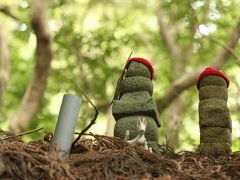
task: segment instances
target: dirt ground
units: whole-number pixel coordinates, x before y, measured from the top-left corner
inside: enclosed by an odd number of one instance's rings
[[[0,179],[49,179],[110,179],[140,179],[144,180],[151,179],[161,180],[182,179],[240,179],[240,152],[236,152],[229,155],[215,156],[217,157],[203,155],[192,152],[183,152],[176,154],[172,152],[164,146],[160,146],[161,152],[157,154],[146,151],[140,147],[132,145],[118,138],[95,135],[84,136],[85,140],[79,141],[72,150],[69,160],[61,161],[57,153],[53,156],[48,154],[49,143],[48,138],[30,143],[23,143],[19,138],[5,140],[1,140],[0,145]],[[1,138],[5,132],[1,132]]]

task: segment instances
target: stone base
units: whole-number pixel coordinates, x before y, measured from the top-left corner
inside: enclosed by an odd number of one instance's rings
[[[199,152],[203,154],[220,155],[227,154],[231,153],[231,145],[228,143],[200,143],[200,145],[198,147],[198,152]]]
[[[210,98],[214,98],[221,99],[225,101],[229,100],[228,99],[228,95],[227,88],[223,86],[208,85],[208,86],[201,87],[199,90],[199,99],[202,100],[208,99]]]
[[[151,142],[151,145],[152,143],[154,147],[151,147],[155,149],[156,149],[159,139],[159,133],[158,128],[153,118],[146,116],[138,115],[140,116],[131,116],[122,118],[117,121],[114,130],[114,137],[119,137],[123,139],[124,139],[127,130],[131,131],[130,132],[129,136],[129,140],[134,139],[138,134],[138,132],[137,121],[139,117],[143,117],[146,118],[147,122],[147,125],[145,135],[146,138],[148,143]]]
[[[120,119],[124,119],[125,117],[134,116],[137,114],[140,116],[144,116],[151,117],[159,128],[160,126],[160,125],[158,113],[155,102],[154,103],[153,99],[151,99],[146,102],[140,101],[135,102],[129,101],[124,101],[118,100],[120,101],[114,101],[113,103],[112,112],[114,117],[118,122]]]
[[[222,143],[227,143],[231,144],[231,130],[227,128],[212,127],[209,127],[205,128],[201,128],[200,142],[203,143],[213,143],[217,142]]]

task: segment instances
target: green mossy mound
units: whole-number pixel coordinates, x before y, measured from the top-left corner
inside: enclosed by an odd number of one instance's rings
[[[201,143],[227,143],[231,144],[231,130],[227,128],[208,127],[206,128],[201,128],[201,132],[200,139]]]
[[[215,75],[207,75],[200,80],[199,96],[199,115],[200,137],[200,144],[198,147],[199,153],[212,154],[225,154],[231,152],[231,136],[232,124],[230,115],[229,110],[227,104],[228,97],[227,86],[225,79],[219,76]]]
[[[136,76],[141,76],[145,77],[149,79],[151,78],[151,74],[148,68],[148,66],[147,68],[144,64],[134,61],[132,61],[128,68],[126,74],[125,72],[125,76],[126,78]]]
[[[203,154],[220,155],[227,154],[231,153],[231,145],[228,143],[200,143],[200,145],[198,147],[198,151]]]
[[[202,100],[208,99],[211,98],[223,99],[225,101],[229,100],[228,99],[228,95],[227,88],[223,86],[209,85],[207,86],[201,87],[199,90],[199,99]]]
[[[148,92],[144,91],[138,91],[136,92],[126,93],[124,94],[120,97],[121,101],[141,101],[146,102],[150,100],[151,98]]]
[[[227,88],[227,84],[224,78],[221,77],[216,75],[209,75],[205,76],[205,77],[201,79],[200,84],[200,88],[206,86],[210,86],[208,85],[212,86],[213,85],[218,86],[222,86],[226,88]]]
[[[120,90],[120,99],[113,101],[112,113],[116,121],[117,121],[114,130],[114,136],[124,139],[127,130],[131,131],[130,132],[130,139],[134,139],[138,134],[137,121],[139,117],[141,118],[145,117],[147,121],[147,126],[145,134],[148,144],[152,148],[154,152],[159,152],[157,144],[159,139],[159,135],[158,128],[160,125],[158,113],[157,108],[155,103],[151,97],[153,92],[153,84],[151,80],[151,76],[150,71],[147,66],[139,62],[134,61],[129,64],[129,66],[125,74],[125,79],[122,80]]]
[[[114,131],[114,136],[117,137],[124,139],[126,131],[126,130],[130,130],[130,133],[129,138],[131,139],[135,138],[138,134],[137,123],[137,119],[140,117],[136,115],[134,116],[129,116],[122,118],[116,122],[115,128]],[[147,122],[147,126],[146,130],[145,135],[149,141],[157,141],[158,143],[159,137],[159,132],[155,122],[154,122],[153,118],[152,118],[148,116],[142,116],[141,114],[141,118],[146,118]]]
[[[144,91],[148,92],[152,97],[153,91],[153,85],[151,80],[145,77],[137,76],[133,77],[130,77],[122,80],[121,88],[120,91],[120,95],[121,95],[125,93],[135,92],[140,91]]]

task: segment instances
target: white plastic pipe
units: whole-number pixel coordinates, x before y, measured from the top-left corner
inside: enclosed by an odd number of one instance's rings
[[[73,134],[75,129],[78,118],[79,113],[81,104],[82,104],[82,99],[79,97],[75,95],[69,94],[65,94],[63,98],[59,114],[58,120],[56,125],[54,134],[50,147],[50,152],[52,152],[59,151],[60,155],[60,158],[64,160],[68,158],[72,143],[73,138]]]

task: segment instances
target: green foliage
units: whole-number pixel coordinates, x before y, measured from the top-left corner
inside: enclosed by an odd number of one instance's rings
[[[154,98],[158,99],[163,95],[176,77],[172,69],[176,61],[172,59],[160,33],[157,21],[156,11],[159,4],[155,1],[143,1],[139,0],[129,1],[112,0],[112,1],[81,0],[62,1],[52,1],[49,10],[49,25],[53,41],[54,58],[43,103],[30,128],[31,129],[42,126],[48,131],[54,130],[55,125],[63,94],[70,93],[81,95],[80,89],[86,92],[96,105],[103,107],[98,123],[93,127],[92,132],[107,125],[107,107],[112,98],[116,84],[130,52],[134,52],[133,56],[139,56],[147,58],[153,63],[156,75],[154,81],[155,89]],[[169,30],[176,33],[176,41],[181,48],[183,54],[192,44],[193,50],[192,56],[186,60],[186,69],[191,70],[196,67],[203,67],[208,65],[210,60],[214,58],[222,47],[209,39],[208,37],[212,37],[224,43],[228,38],[240,15],[238,8],[240,1],[236,0],[231,1],[223,0],[206,1],[198,0],[192,2],[188,1],[167,0],[160,3],[166,14],[164,18],[171,26]],[[20,1],[6,0],[0,2],[0,6],[7,5],[10,9],[21,21],[16,21],[0,13],[0,19],[9,47],[11,63],[10,76],[1,114],[0,123],[3,128],[7,128],[7,119],[10,119],[20,102],[31,78],[35,63],[34,56],[36,41],[30,25],[30,14],[29,1],[24,0]],[[191,88],[185,93],[184,110],[181,118],[183,119],[180,134],[181,145],[179,149],[194,149],[199,140],[199,132],[196,132],[198,125],[198,115],[197,111],[198,101],[198,96],[196,88]],[[236,65],[234,59],[230,58],[223,70],[233,78],[237,78],[230,88],[229,96],[237,96],[229,99],[229,106],[237,106],[239,101],[238,84],[240,80],[236,77],[240,70]],[[82,129],[91,119],[94,112],[90,106],[85,102],[82,108],[77,129]],[[165,141],[165,125],[168,120],[165,112],[161,117],[162,124],[161,133],[161,142]],[[198,29],[201,24],[207,27],[208,34],[206,37],[197,32],[193,35],[194,28]],[[235,151],[240,148],[238,141],[239,134],[233,133],[233,147]],[[239,126],[239,113],[233,113],[234,125]],[[240,48],[235,49],[235,54],[240,54]],[[106,129],[102,128],[98,133],[104,133]],[[194,125],[194,133],[192,127]]]

